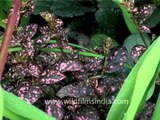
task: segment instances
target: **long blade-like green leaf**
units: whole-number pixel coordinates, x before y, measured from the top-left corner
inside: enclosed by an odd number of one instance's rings
[[[154,44],[154,48],[153,46],[151,50],[150,48],[150,52],[147,55],[145,59],[144,59],[142,64],[138,72],[136,79],[136,81],[132,97],[130,105],[126,113],[126,120],[133,120],[135,115],[136,115],[136,113],[143,98],[148,87],[152,81],[152,79],[154,76],[157,69],[157,67],[159,63],[160,59],[159,52],[156,52],[159,50],[160,46],[160,38],[159,36],[156,40],[156,44]]]
[[[4,107],[8,109],[14,113],[25,118],[27,118],[33,120],[55,120],[55,118],[51,117],[44,112],[38,109],[30,104],[29,104],[26,102],[22,100],[16,96],[4,90],[3,89],[4,95]]]
[[[0,87],[0,120],[2,119],[3,115],[3,108],[4,110],[3,101],[3,92],[1,88],[1,85]]]
[[[30,120],[28,119],[16,114],[8,109],[8,108],[5,107],[4,112],[4,114],[3,114],[5,117],[10,119],[11,120]]]
[[[133,19],[133,15],[129,12],[127,6],[126,6],[122,3],[124,3],[124,0],[113,0],[113,2],[117,3],[121,9],[121,10],[123,14],[123,16],[127,25],[129,30],[132,34],[135,33],[139,33],[138,28],[135,23]]]
[[[160,92],[157,100],[155,109],[153,113],[152,120],[159,120],[160,116]]]

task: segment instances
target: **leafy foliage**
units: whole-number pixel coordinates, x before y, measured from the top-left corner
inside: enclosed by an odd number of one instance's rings
[[[5,25],[4,20],[7,19],[8,16],[10,11],[9,11],[12,5],[12,1],[8,0],[4,1],[1,1],[0,4],[1,8],[0,9],[0,26],[4,28],[5,28]]]
[[[59,1],[55,0],[49,1],[43,0],[45,1],[40,1],[36,0],[36,11],[35,9],[34,13],[38,13],[44,11],[44,10],[47,11],[48,11],[55,14],[56,15],[64,17],[71,17],[84,15],[87,11],[88,12],[95,10],[92,8],[90,8],[82,4],[84,3],[80,1],[77,1],[63,0]],[[42,8],[43,6],[43,9]]]
[[[122,85],[124,83],[130,85],[128,88],[125,86],[127,93],[120,96],[122,93],[117,97],[122,98],[131,99],[132,91],[136,85],[134,80],[136,79],[141,75],[137,72],[141,70],[140,66],[144,64],[141,59],[145,59],[142,55],[151,43],[152,28],[158,24],[157,16],[159,16],[159,8],[155,5],[141,3],[139,6],[137,3],[129,4],[133,1],[126,1],[119,5],[119,1],[117,0],[116,4],[112,1],[107,0],[99,1],[92,0],[86,1],[77,1],[63,0],[59,1],[55,0],[45,0],[41,1],[35,0],[30,0],[26,2],[23,2],[20,13],[14,33],[12,37],[10,53],[7,60],[1,84],[4,89],[13,93],[29,103],[33,104],[39,108],[46,111],[51,116],[59,120],[68,120],[72,119],[77,120],[95,120],[106,119],[106,117],[111,106],[111,104],[90,104],[86,105],[77,103],[74,101],[83,99],[91,101],[94,100],[101,101],[105,99],[110,100],[112,104],[118,93],[121,89],[125,91]],[[137,119],[149,118],[154,107],[153,103],[150,108],[147,104],[143,112],[137,115]],[[125,103],[124,106],[118,105],[114,108],[111,108],[115,112],[121,108],[121,110],[116,116],[121,119],[128,107]],[[146,90],[145,95],[147,99],[151,97],[154,90],[154,83],[147,88],[145,85]],[[128,29],[124,25],[123,15],[131,21],[125,23],[137,29],[130,29],[130,33],[137,33],[129,35]],[[133,76],[126,77],[132,68],[130,65],[136,65],[132,72]],[[140,103],[136,98],[141,109],[144,104]],[[28,21],[23,23],[24,19],[22,19],[28,17]],[[131,80],[130,83],[126,83],[126,78]],[[109,117],[116,117],[109,112]],[[72,100],[72,103],[66,103],[67,100]],[[40,20],[40,22],[34,21],[35,18]],[[141,96],[144,91],[144,89],[141,89]],[[1,8],[0,13],[2,9],[6,10],[6,8]],[[135,113],[139,111],[134,109]],[[50,102],[46,102],[47,98]],[[17,49],[21,51],[16,52]],[[152,81],[156,79],[155,76]],[[158,73],[158,67],[156,71]],[[61,18],[60,20],[57,16]]]

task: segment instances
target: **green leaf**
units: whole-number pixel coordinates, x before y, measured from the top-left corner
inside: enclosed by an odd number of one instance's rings
[[[124,2],[124,0],[113,0],[113,2],[117,3],[121,9],[122,12],[126,23],[130,32],[133,33],[139,33],[138,26],[137,26],[132,18],[133,18],[133,14],[132,16],[131,12],[129,12],[127,7],[123,4]]]
[[[36,5],[34,13],[38,13],[44,11],[48,11],[56,15],[63,17],[71,17],[84,15],[87,12],[89,12],[93,10],[93,8],[83,6],[83,1],[78,1],[64,0],[56,1],[58,0],[54,0],[50,1],[52,0],[47,1],[47,0],[42,1],[36,0]]]
[[[7,108],[5,108],[4,111],[4,115],[5,117],[10,119],[13,120],[30,120],[28,119],[23,117],[17,114],[16,114]]]
[[[83,56],[94,57],[100,58],[102,59],[105,57],[99,54],[95,54],[90,52],[85,52],[79,51],[78,54]],[[42,51],[47,52],[60,52],[62,51],[58,48],[42,48]],[[63,49],[63,52],[68,53],[72,53],[72,51],[71,50]]]
[[[91,47],[93,48],[97,48],[102,47],[103,42],[106,40],[108,39],[106,38],[110,37],[104,34],[94,34],[96,35],[92,36],[91,41]],[[114,40],[112,38],[112,43],[113,43],[112,47],[117,46],[118,46],[118,43]]]
[[[20,22],[20,27],[24,27],[29,24],[30,18],[30,16],[26,17],[22,17],[21,24]]]
[[[134,46],[137,45],[144,45],[143,40],[142,42],[142,38],[140,34],[133,34],[129,36],[125,39],[125,40],[123,45],[127,48],[129,56],[130,56],[131,51]],[[143,34],[144,39],[148,46],[150,45],[151,41],[151,40],[147,34],[143,33],[142,36]]]
[[[97,0],[98,8],[105,9],[109,9],[114,7],[118,7],[117,6],[112,0]]]
[[[1,85],[0,87],[0,120],[2,120],[3,114],[3,108],[4,110],[3,101],[3,92],[1,88]]]
[[[159,120],[160,116],[160,108],[159,110],[160,106],[160,92],[157,100],[155,109],[153,113],[152,119],[150,120]]]
[[[108,0],[97,0],[98,5],[99,9],[97,10],[95,14],[95,18],[99,25],[99,31],[102,33],[104,33],[112,37],[115,37],[116,31],[116,27],[119,26],[119,18],[121,17],[121,13],[120,10],[116,10],[113,8],[117,8],[118,5],[113,2],[114,1]]]
[[[10,10],[10,9],[12,5],[12,1],[10,0],[2,0],[0,3],[0,7],[1,5],[0,10],[0,26],[4,28],[6,27],[5,23],[2,22],[2,20],[8,18],[8,17]]]
[[[3,89],[4,95],[3,93],[4,97],[4,108],[7,109],[9,110],[7,111],[13,112],[13,113],[28,119],[33,120],[55,120],[55,118],[53,118],[48,115],[42,111],[33,106],[34,105],[29,104],[26,102],[22,100],[18,97],[4,90]]]

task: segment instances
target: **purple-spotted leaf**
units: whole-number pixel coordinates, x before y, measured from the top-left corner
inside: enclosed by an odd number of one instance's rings
[[[76,80],[80,81],[84,81],[84,80],[88,79],[88,75],[83,68],[82,70],[78,71],[72,72],[72,74]]]
[[[46,35],[41,36],[35,39],[34,43],[36,47],[36,49],[42,48],[42,47],[46,46],[46,45],[50,39],[51,37],[51,35],[50,34],[46,34]]]
[[[26,39],[26,40],[22,45],[25,51],[30,58],[33,58],[34,56],[34,54],[35,50],[34,45],[31,39],[29,38]]]
[[[43,52],[39,54],[37,58],[38,62],[39,60],[43,65],[47,66],[54,65],[56,61],[60,58],[60,55],[57,53],[53,52],[45,53]]]
[[[28,102],[29,103],[33,104],[35,102],[42,96],[42,91],[38,85],[33,85],[32,86],[31,81],[25,81],[21,83],[16,90],[16,94],[22,99]]]
[[[58,91],[57,96],[61,98],[68,96],[71,97],[78,97],[89,96],[93,96],[94,94],[94,89],[92,87],[88,86],[84,83],[82,82],[77,83],[79,82],[75,83],[65,86]]]
[[[54,99],[48,100],[48,104],[46,101],[45,107],[45,111],[51,116],[55,117],[56,119],[57,120],[62,120],[63,117],[65,113],[65,110],[63,105],[62,100],[56,98],[52,98]]]
[[[142,32],[151,33],[150,28],[144,25],[143,23],[151,16],[154,11],[154,9],[157,7],[147,4],[145,5],[135,9],[135,11],[133,13],[134,17],[136,20],[140,28],[140,29]]]
[[[59,64],[59,71],[63,72],[70,71],[79,71],[83,68],[82,64],[78,61],[66,60],[65,60]]]
[[[108,76],[110,75],[103,77],[100,81],[99,85],[103,85],[101,86],[105,85],[105,86],[110,92],[114,92],[120,89],[125,79],[125,78],[118,76]]]
[[[155,6],[149,5],[150,4],[139,7],[134,13],[134,16],[139,23],[142,24],[145,20],[151,16],[155,8]]]
[[[21,11],[22,16],[25,16],[26,17],[32,13],[35,7],[35,1],[33,0],[29,0],[25,6],[24,7],[22,13]]]
[[[94,71],[102,69],[102,64],[103,60],[102,59],[94,58],[87,58],[86,63],[84,65],[85,70],[90,71]]]
[[[97,110],[92,106],[85,106],[79,109],[75,112],[72,113],[72,118],[75,120],[100,120],[100,118]]]
[[[63,119],[64,120],[71,120],[72,119],[71,112],[69,111],[67,111],[64,116]]]
[[[63,21],[62,20],[57,18],[55,21],[56,22],[56,26],[54,27],[61,27],[63,25]]]
[[[11,42],[11,45],[10,46],[12,47],[20,45],[22,41],[23,42],[27,40],[25,39],[30,39],[34,36],[37,31],[37,29],[38,25],[36,24],[29,24],[31,25],[27,25],[24,29],[17,28],[19,29],[16,31],[14,31]]]
[[[30,75],[31,75],[38,78],[40,77],[41,71],[39,66],[35,64],[30,62],[28,67],[28,71]]]
[[[140,25],[140,29],[142,32],[151,33],[151,32],[150,28],[144,25]]]
[[[77,109],[82,106],[78,104],[74,101],[74,98],[73,101],[72,100],[71,104],[67,104],[67,109],[72,112],[75,112],[76,110]],[[69,100],[68,99],[68,101],[69,101]]]
[[[65,79],[67,77],[65,75],[58,71],[48,70],[50,69],[46,70],[43,74],[42,72],[42,75],[40,79],[42,83],[47,84],[52,84],[57,83]]]
[[[46,35],[46,34],[50,34],[50,32],[51,32],[49,27],[47,26],[43,26],[39,28],[39,32],[40,30],[41,34]]]
[[[36,24],[30,24],[28,25],[24,28],[23,33],[24,37],[27,38],[27,37],[32,38],[35,34],[37,31],[37,29],[38,25]]]
[[[28,54],[24,51],[26,50],[23,50],[19,52],[14,53],[16,54],[11,54],[9,57],[10,65],[11,63],[14,64],[18,64],[21,63],[19,64],[23,63],[23,64],[27,63],[28,58]]]
[[[142,45],[137,45],[133,47],[131,52],[131,56],[135,63],[137,63],[139,59],[145,51],[146,49],[146,47]]]
[[[117,47],[113,50],[114,51],[110,53],[108,57],[107,62],[108,62],[105,68],[108,73],[116,72],[123,68],[123,66],[127,59],[127,51],[125,47]]]
[[[106,86],[104,85],[99,85],[95,88],[95,92],[100,96],[102,96],[106,91]]]
[[[4,89],[9,92],[13,93],[15,89],[15,87],[18,87],[14,84],[16,83],[5,81],[7,80],[2,78],[2,83],[1,84],[3,89]]]
[[[14,65],[10,68],[5,76],[7,76],[5,77],[12,81],[15,81],[20,79],[24,79],[25,76],[28,72],[27,66],[26,66],[22,64],[18,64]]]
[[[20,33],[16,31],[15,33],[14,31],[11,42],[10,47],[14,47],[20,45],[21,41],[23,40],[23,36],[21,34],[23,33]]]
[[[136,119],[139,120],[148,120],[152,117],[155,106],[155,103],[149,102],[147,102],[144,107],[144,109],[140,112],[142,113],[137,114]]]

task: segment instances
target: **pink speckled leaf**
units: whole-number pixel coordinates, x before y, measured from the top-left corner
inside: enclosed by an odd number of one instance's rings
[[[46,34],[50,34],[51,31],[49,27],[47,26],[41,26],[43,27],[39,27],[39,32],[40,30],[41,34],[45,35]]]
[[[47,84],[52,84],[57,83],[65,79],[67,77],[65,75],[58,71],[48,70],[46,70],[42,75],[42,77],[40,79],[42,83]]]
[[[27,38],[27,37],[32,38],[35,34],[37,31],[38,25],[36,24],[30,24],[28,25],[24,28],[23,33],[24,37]]]
[[[20,45],[22,41],[24,42],[27,40],[25,39],[30,39],[34,36],[37,31],[37,29],[38,25],[36,24],[29,24],[31,25],[27,25],[24,29],[19,29],[21,30],[14,31],[11,42],[11,45],[10,46],[12,47]]]
[[[85,70],[89,71],[93,71],[102,69],[102,65],[103,61],[102,59],[94,58],[87,58],[87,60],[86,60],[84,65],[85,69]]]
[[[23,8],[23,12],[21,13],[23,17],[24,16],[26,17],[32,13],[35,7],[35,0],[30,0],[26,3],[28,4]]]
[[[59,57],[60,56],[56,53],[52,52],[48,52],[48,53],[43,52],[39,54],[37,58],[37,60],[41,63],[43,64],[41,65],[47,66],[54,65],[56,61]]]
[[[101,96],[105,93],[107,88],[106,87],[105,85],[100,85],[102,84],[98,85],[99,86],[95,87],[95,91],[97,94],[97,95]]]
[[[31,81],[26,81],[22,82],[16,90],[16,94],[21,98],[29,103],[33,104],[35,102],[41,97],[42,93],[42,91],[39,86],[35,85],[33,85],[32,86]]]
[[[59,64],[59,71],[63,72],[70,71],[80,71],[83,67],[81,63],[77,61],[67,60],[65,60]]]
[[[27,38],[25,42],[22,43],[22,46],[29,57],[32,58],[34,57],[34,54],[35,50],[34,45],[31,39],[29,38]]]
[[[25,75],[29,72],[28,71],[27,67],[23,64],[14,64],[16,65],[12,65],[11,68],[8,69],[10,70],[6,71],[8,72],[3,75],[7,78],[9,79],[7,80],[9,80],[13,81],[11,82],[24,79]]]
[[[98,112],[94,107],[90,106],[85,106],[79,109],[75,112],[72,113],[72,116],[74,120],[100,120],[100,118]]]
[[[111,51],[114,51],[110,53],[107,60],[108,64],[107,65],[105,68],[108,73],[116,72],[123,68],[123,66],[125,63],[127,59],[127,52],[126,48],[122,46],[123,47],[117,47],[113,50]]]
[[[80,81],[84,81],[84,80],[88,79],[88,75],[83,68],[82,70],[78,71],[76,71],[72,72],[72,74],[76,80]]]
[[[146,49],[146,47],[142,45],[137,45],[133,47],[131,52],[131,56],[135,63],[137,63],[139,59],[145,51]]]
[[[99,85],[102,86],[100,85],[104,86],[105,85],[110,92],[114,92],[120,89],[125,79],[124,77],[116,76],[112,76],[108,75],[108,76],[103,77],[100,82]]]
[[[48,104],[46,101],[45,107],[45,111],[51,116],[52,116],[56,118],[56,120],[62,120],[63,117],[65,113],[65,110],[63,104],[61,100],[56,98],[52,98],[54,99],[48,100]]]
[[[41,73],[41,71],[38,65],[31,62],[30,61],[28,68],[28,70],[29,74],[35,77],[39,78]]]
[[[34,47],[38,50],[43,47],[46,46],[46,45],[50,39],[51,37],[51,35],[50,34],[46,34],[46,35],[41,36],[35,39],[34,42],[34,43],[36,47]]]
[[[72,97],[78,97],[89,96],[93,96],[94,94],[94,89],[89,86],[88,86],[85,84],[81,82],[77,83],[74,83],[66,86],[60,89],[57,94],[58,97],[62,98],[67,96]]]

